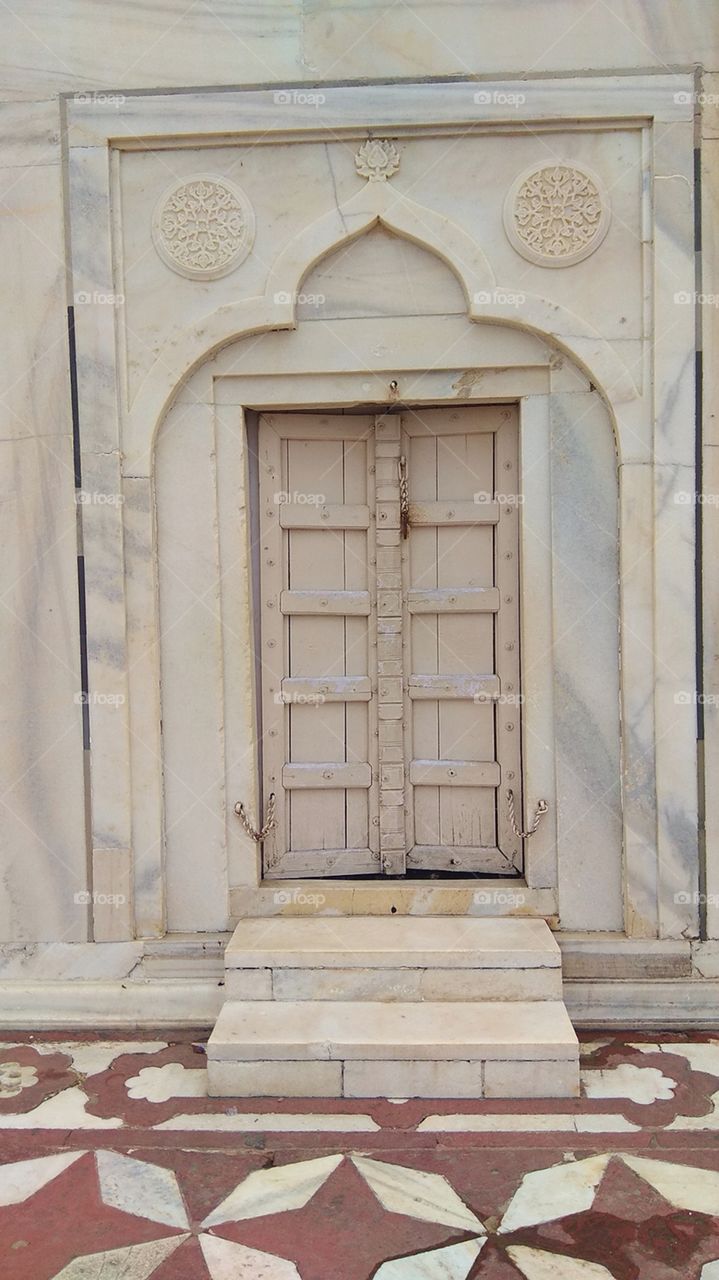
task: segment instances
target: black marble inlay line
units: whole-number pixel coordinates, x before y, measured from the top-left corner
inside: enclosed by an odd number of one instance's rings
[[[80,489],[82,484],[81,455],[80,443],[76,346],[74,308],[71,304],[67,309],[70,385],[73,446],[74,476],[75,489]]]

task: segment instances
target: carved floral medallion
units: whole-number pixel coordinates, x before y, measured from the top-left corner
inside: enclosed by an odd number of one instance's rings
[[[557,267],[572,265],[587,257],[599,247],[607,232],[610,219],[609,202],[599,178],[584,168],[567,164],[556,164],[532,169],[521,174],[508,193],[504,209],[504,224],[509,239],[515,249],[526,259],[543,266]]]
[[[191,279],[213,279],[226,275],[240,264],[251,250],[255,234],[254,216],[251,204],[242,191],[227,179],[209,175],[199,175],[179,181],[163,195],[155,211],[152,230],[154,244],[162,260],[175,271]]]
[[[366,178],[371,182],[385,181],[398,170],[400,163],[400,154],[396,146],[391,141],[384,139],[368,139],[359,149],[355,156],[355,164],[358,174]]]

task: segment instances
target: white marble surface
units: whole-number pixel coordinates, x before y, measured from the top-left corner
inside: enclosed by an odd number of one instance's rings
[[[383,1263],[375,1273],[377,1280],[465,1280],[485,1243],[485,1239],[461,1242],[461,1243]]]
[[[44,0],[31,0],[19,11],[4,12],[0,43],[6,52],[2,65],[4,96],[16,100],[68,93],[91,94],[95,90],[106,90],[99,100],[114,103],[117,94],[144,85],[175,87],[182,84],[292,81],[302,78],[300,39],[301,6],[298,0],[270,0],[259,8],[238,7],[230,0],[219,0],[212,12],[188,11],[180,22],[174,0],[153,0],[138,10],[135,21],[129,25],[121,13],[97,8],[93,0],[74,0],[62,15]]]
[[[387,1212],[398,1213],[427,1222],[439,1223],[465,1231],[484,1232],[483,1224],[468,1208],[442,1175],[399,1166],[363,1156],[352,1156],[352,1162]]]
[[[203,1225],[208,1227],[228,1222],[243,1221],[267,1214],[301,1208],[305,1205],[344,1159],[343,1155],[331,1155],[251,1172],[205,1220]]]
[[[207,1046],[210,1063],[267,1061],[372,1060],[473,1060],[484,1059],[577,1062],[578,1043],[562,1002],[546,1001],[524,1002],[402,1003],[322,1001],[314,1002],[226,1002]]]
[[[590,1098],[627,1098],[636,1103],[647,1105],[659,1100],[672,1099],[676,1086],[676,1082],[656,1068],[639,1068],[631,1064],[624,1063],[617,1067],[603,1070],[586,1070],[581,1073],[581,1081],[585,1095]]]
[[[132,1215],[139,1215],[155,1222],[180,1229],[190,1227],[187,1214],[174,1171],[140,1161],[116,1152],[98,1151],[96,1158],[101,1200],[107,1205]]]
[[[214,1113],[189,1113],[176,1116],[153,1127],[159,1131],[186,1131],[209,1132],[218,1131],[239,1133],[256,1132],[330,1132],[373,1133],[379,1131],[380,1127],[371,1117],[362,1114],[300,1113],[239,1113],[232,1115],[225,1111]]]
[[[161,1067],[151,1067],[141,1068],[137,1075],[128,1079],[126,1085],[128,1097],[156,1102],[161,1102],[177,1097],[202,1097],[207,1095],[207,1073],[204,1068],[188,1069],[178,1063],[168,1063]]]
[[[154,1240],[147,1243],[128,1245],[115,1249],[78,1257],[68,1263],[52,1280],[102,1280],[103,1276],[115,1274],[123,1276],[123,1280],[147,1280],[164,1261],[188,1237],[184,1235],[175,1235],[167,1239]]]
[[[602,1265],[526,1246],[508,1246],[507,1253],[521,1274],[528,1280],[612,1280],[612,1273]]]
[[[712,1170],[629,1155],[622,1155],[623,1162],[653,1187],[666,1200],[674,1207],[696,1213],[715,1215],[719,1212],[719,1173]]]
[[[118,1117],[102,1118],[87,1112],[86,1108],[89,1100],[87,1093],[80,1086],[63,1090],[46,1100],[30,1111],[22,1113],[6,1113],[0,1116],[0,1129],[21,1130],[30,1130],[38,1128],[63,1130],[74,1129],[80,1130],[91,1129],[115,1129],[123,1127],[123,1120]]]
[[[299,1272],[293,1263],[274,1255],[239,1244],[229,1240],[202,1233],[199,1237],[200,1246],[212,1280],[240,1280],[244,1277],[248,1280],[300,1280]]]
[[[214,430],[212,410],[205,405],[178,405],[170,415],[158,440],[155,479],[159,592],[159,662],[162,698],[164,793],[164,866],[167,928],[171,930],[223,929],[227,923],[227,887],[223,734],[222,643]]]
[[[319,968],[386,967],[394,964],[406,968],[559,968],[561,961],[558,944],[543,920],[506,920],[498,919],[457,921],[440,917],[419,922],[409,917],[399,918],[356,917],[349,919],[308,918],[241,921],[225,951],[225,967]]]
[[[76,542],[70,407],[67,383],[67,344],[61,174],[58,149],[59,116],[56,102],[44,101],[26,105],[3,105],[0,156],[0,285],[7,309],[0,352],[0,383],[3,409],[0,448],[0,538],[4,550],[0,618],[3,657],[0,690],[3,712],[0,752],[0,855],[4,869],[4,890],[0,907],[0,939],[80,941],[87,937],[87,909],[74,902],[74,894],[86,888],[81,722],[77,596]]]
[[[81,1151],[73,1151],[20,1161],[15,1161],[5,1164],[0,1171],[0,1203],[4,1206],[19,1203],[35,1193],[68,1168],[85,1153]]]
[[[143,8],[143,21],[127,31],[114,14],[75,0],[62,22],[39,0],[30,0],[20,19],[8,11],[1,17],[14,55],[5,83],[3,177],[8,297],[22,301],[22,322],[8,332],[6,402],[7,463],[6,562],[15,583],[6,620],[16,637],[7,664],[7,744],[0,760],[6,808],[6,858],[11,868],[2,937],[81,940],[87,937],[88,909],[67,892],[70,881],[83,888],[86,862],[77,686],[77,613],[74,593],[75,513],[71,490],[63,307],[65,300],[56,91],[196,83],[199,46],[207,82],[283,82],[290,78],[396,75],[522,71],[527,113],[577,115],[577,102],[601,115],[608,103],[630,116],[650,109],[679,128],[656,132],[657,308],[643,310],[637,179],[638,137],[633,129],[555,132],[567,155],[608,169],[615,212],[602,273],[595,271],[599,258],[553,274],[515,261],[496,224],[506,157],[516,142],[480,133],[467,140],[465,165],[446,140],[405,137],[397,189],[471,229],[502,282],[541,296],[517,323],[539,323],[598,369],[610,349],[586,330],[592,323],[611,344],[615,370],[630,371],[617,395],[624,455],[645,471],[649,395],[657,424],[656,455],[668,469],[642,497],[643,480],[626,478],[643,510],[660,512],[657,529],[635,516],[623,497],[629,555],[623,562],[622,602],[626,605],[624,722],[633,754],[626,789],[627,925],[636,934],[695,932],[694,905],[675,902],[676,892],[693,891],[696,860],[692,708],[676,710],[673,694],[694,676],[690,629],[670,619],[689,616],[693,510],[676,512],[665,503],[672,484],[692,481],[671,469],[691,465],[691,309],[673,306],[671,288],[683,288],[690,270],[688,152],[684,140],[692,107],[675,103],[669,78],[530,81],[529,69],[684,64],[717,56],[712,27],[699,0],[661,21],[633,0],[621,0],[604,23],[591,9],[556,43],[535,40],[547,17],[536,4],[524,20],[485,0],[486,29],[467,21],[466,9],[407,11],[400,41],[396,14],[385,14],[376,40],[377,7],[370,2],[329,14],[323,2],[300,7],[277,1],[263,14],[222,10],[220,22],[193,13],[185,24],[168,24],[167,0]],[[337,144],[331,165],[314,139],[295,149],[287,172],[293,198],[284,216],[273,218],[271,169],[255,147],[239,181],[253,185],[264,224],[256,262],[220,283],[222,294],[180,279],[170,301],[140,213],[164,170],[156,152],[123,157],[127,223],[120,230],[129,297],[119,345],[124,365],[115,379],[115,308],[78,304],[82,421],[86,429],[88,484],[119,487],[115,398],[157,357],[153,398],[139,402],[138,419],[149,433],[177,374],[239,321],[208,314],[224,300],[231,311],[239,281],[259,293],[274,256],[303,218],[325,209],[357,187],[351,148]],[[159,933],[164,923],[158,850],[159,786],[153,640],[145,625],[151,606],[147,485],[123,531],[120,511],[85,511],[93,688],[126,697],[124,671],[133,663],[132,709],[93,705],[95,869],[103,887],[130,880],[130,842],[139,841],[137,921],[142,932]],[[76,289],[103,289],[119,282],[110,262],[108,229],[93,235],[105,215],[106,159],[96,125],[136,135],[149,110],[165,133],[188,119],[199,129],[238,123],[238,94],[161,95],[87,104],[88,129],[74,150],[71,214]],[[196,900],[203,921],[227,923],[225,859],[231,857],[233,885],[254,874],[247,850],[220,833],[212,847],[208,892]],[[422,89],[372,91],[372,108],[411,126],[418,118]],[[194,889],[184,883],[199,834],[188,818],[174,901],[178,918],[187,921]],[[318,123],[315,107],[274,104],[267,93],[274,131]],[[476,113],[473,93],[456,83],[431,96],[444,120],[455,119],[464,93],[469,114]],[[636,357],[647,324],[656,325],[657,380],[652,387]],[[650,707],[639,676],[653,636],[659,637],[657,695]],[[582,883],[563,873],[569,921],[592,883],[587,858]],[[130,937],[131,917],[98,912],[98,937]],[[165,153],[164,181],[193,168],[197,155],[191,148]],[[129,531],[129,597],[134,654],[126,648],[121,573]],[[437,273],[403,248],[423,280],[406,305],[425,305]],[[641,552],[653,538],[658,546],[654,579],[648,590]],[[261,324],[288,323],[287,310],[255,309]],[[578,660],[572,654],[562,668],[563,687],[575,688]],[[486,123],[507,117],[507,107],[492,100],[480,114]],[[617,910],[616,882],[601,898],[606,919]],[[366,117],[355,93],[347,117],[364,128]],[[521,138],[521,153],[546,145],[546,134]],[[342,116],[341,89],[328,91],[327,110]],[[249,149],[241,140],[220,156],[229,165]],[[248,127],[260,127],[260,94],[246,115]],[[480,217],[476,191],[489,173],[487,202]],[[657,887],[656,786],[662,883]],[[215,710],[237,709],[213,689]],[[631,384],[648,394],[646,403],[629,400]],[[230,776],[218,749],[214,776]],[[216,670],[228,660],[214,636]],[[278,156],[292,152],[286,141],[272,143]],[[587,723],[607,726],[596,706]],[[716,113],[708,114],[707,137],[716,130]],[[578,796],[569,786],[561,792],[572,805]],[[331,295],[341,312],[346,291]]]
[[[550,461],[552,505],[554,724],[557,776],[558,872],[562,924],[569,929],[620,930],[622,926],[622,810],[619,707],[619,614],[618,483],[615,440],[605,406],[595,393],[552,394]],[[631,745],[625,741],[624,750],[630,761]]]
[[[604,1154],[576,1161],[571,1161],[525,1174],[504,1215],[498,1229],[499,1233],[507,1233],[565,1216],[585,1211],[592,1205],[599,1184],[604,1175],[611,1156]]]
[[[626,0],[619,0],[606,10],[588,6],[578,11],[570,0],[538,5],[527,0],[508,9],[502,0],[483,0],[479,21],[476,7],[467,0],[449,10],[438,0],[404,16],[384,8],[380,0],[367,0],[334,14],[328,22],[328,0],[311,0],[306,27],[310,64],[314,74],[350,77],[367,74],[368,63],[376,76],[426,75],[430,66],[448,75],[474,71],[485,74],[515,72],[525,77],[528,68],[536,72],[602,67],[608,70],[653,65],[664,71],[667,63],[691,63],[700,48],[708,66],[717,65],[717,33],[709,31],[708,10],[704,0],[694,0],[680,11],[659,12]]]

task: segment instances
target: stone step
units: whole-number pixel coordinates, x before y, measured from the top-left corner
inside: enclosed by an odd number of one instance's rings
[[[239,1000],[293,1000],[448,1001],[561,999],[561,955],[555,939],[543,920],[363,917],[294,917],[245,920],[239,924],[225,954],[227,999]]]
[[[227,1001],[208,1043],[208,1075],[210,1096],[443,1097],[485,1097],[576,1096],[578,1092],[578,1042],[563,1003],[556,1001],[387,1003],[330,1001]]]

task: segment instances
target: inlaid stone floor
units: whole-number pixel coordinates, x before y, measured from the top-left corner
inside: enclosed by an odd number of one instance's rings
[[[551,1102],[212,1100],[207,1098],[202,1033],[175,1035],[126,1037],[5,1034],[0,1037],[0,1272],[2,1280],[326,1280],[607,1280],[719,1280],[719,1036],[701,1033],[662,1036],[582,1034],[583,1097]]]

